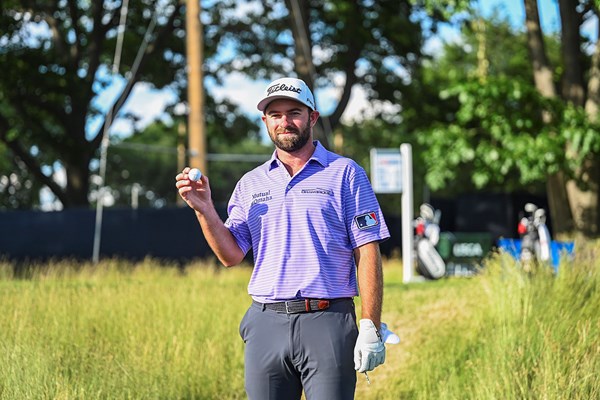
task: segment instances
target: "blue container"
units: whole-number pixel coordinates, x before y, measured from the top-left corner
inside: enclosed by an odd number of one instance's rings
[[[570,259],[574,256],[574,242],[565,242],[551,241],[551,264],[556,274],[562,257],[564,254]],[[521,249],[521,239],[512,239],[502,238],[498,240],[497,244],[499,248],[512,256],[518,261]]]

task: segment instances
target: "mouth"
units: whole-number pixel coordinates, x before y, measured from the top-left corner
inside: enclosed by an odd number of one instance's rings
[[[298,135],[298,133],[299,132],[286,130],[276,133],[280,136],[285,136]]]

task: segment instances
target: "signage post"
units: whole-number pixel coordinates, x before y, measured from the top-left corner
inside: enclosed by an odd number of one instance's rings
[[[403,277],[403,282],[406,283],[413,281],[413,231],[412,227],[413,213],[413,181],[412,158],[412,148],[410,144],[402,144],[399,149],[380,149],[374,148],[370,150],[371,170],[371,179],[373,188],[376,193],[401,193],[401,217]]]
[[[412,156],[412,148],[410,144],[405,143],[400,145],[400,150],[402,158],[402,179],[404,183],[404,188],[401,199],[402,211],[402,217],[401,221],[402,229],[402,247],[403,269],[403,283],[410,283],[413,279],[413,269],[414,259],[413,251],[414,247],[413,240],[413,229],[412,225],[413,217],[413,179]]]

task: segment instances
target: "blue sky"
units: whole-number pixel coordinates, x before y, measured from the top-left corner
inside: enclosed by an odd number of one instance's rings
[[[496,10],[502,14],[509,17],[514,26],[519,27],[523,26],[525,18],[525,13],[523,0],[510,0],[506,1],[490,0],[478,0],[478,7],[482,14],[487,17],[492,15],[493,11]],[[543,28],[545,32],[556,31],[560,25],[557,0],[538,0],[538,7]]]

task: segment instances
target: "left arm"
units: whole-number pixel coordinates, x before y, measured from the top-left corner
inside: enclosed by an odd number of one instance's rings
[[[357,278],[360,292],[362,315],[362,319],[370,319],[378,330],[380,330],[383,295],[383,276],[381,256],[379,247],[379,243],[375,241],[362,245],[354,250],[354,255],[357,268]]]

